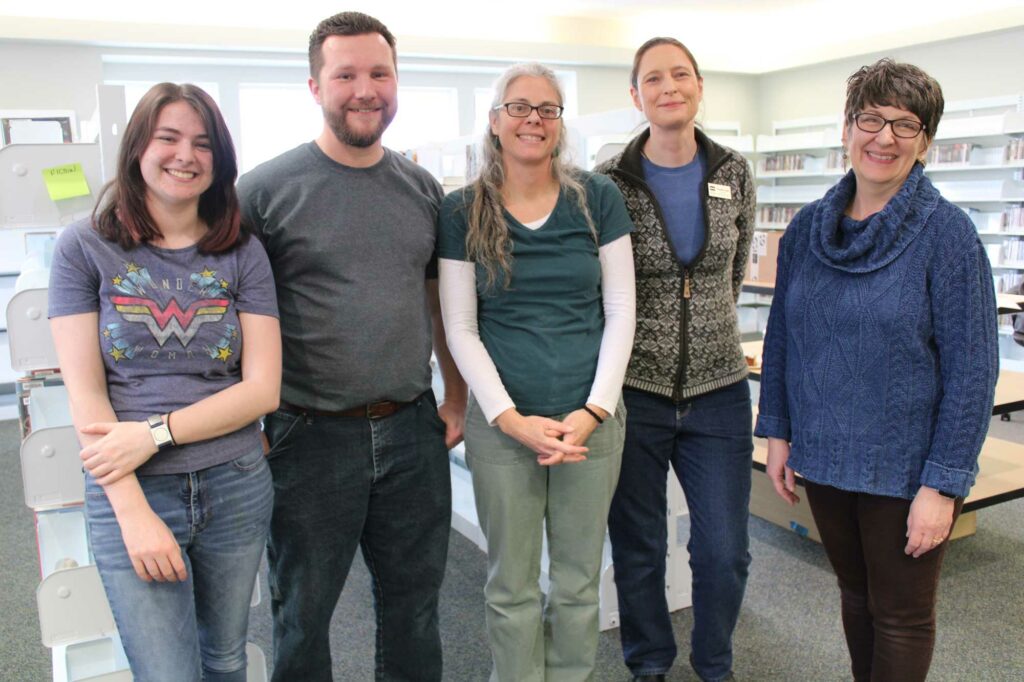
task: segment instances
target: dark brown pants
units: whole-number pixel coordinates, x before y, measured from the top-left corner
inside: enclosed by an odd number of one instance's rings
[[[925,680],[931,661],[935,638],[935,606],[940,569],[948,540],[916,559],[904,553],[910,500],[845,491],[805,481],[808,501],[830,562],[837,576],[841,594],[842,619],[855,682],[915,682]],[[960,512],[963,500],[957,500],[954,521]]]

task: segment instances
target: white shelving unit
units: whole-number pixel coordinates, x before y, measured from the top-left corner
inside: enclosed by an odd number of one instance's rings
[[[925,170],[944,197],[960,206],[969,213],[986,245],[994,271],[997,291],[1006,291],[1024,281],[1024,242],[1018,245],[1016,240],[1024,238],[1024,107],[1022,95],[948,103],[931,148],[932,159]],[[757,136],[758,230],[782,230],[799,207],[820,197],[845,171],[837,165],[841,143],[842,117],[822,117],[772,123],[772,134]]]

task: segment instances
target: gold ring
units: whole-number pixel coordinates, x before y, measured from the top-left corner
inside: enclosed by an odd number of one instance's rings
[[[932,544],[935,545],[941,544],[942,541],[943,543],[944,538],[942,537],[933,537],[932,540]]]

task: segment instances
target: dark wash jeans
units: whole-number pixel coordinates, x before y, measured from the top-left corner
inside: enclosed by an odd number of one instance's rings
[[[358,545],[371,575],[376,616],[376,680],[437,680],[443,676],[438,622],[438,594],[444,574],[450,526],[451,496],[448,453],[444,443],[444,425],[438,416],[433,395],[430,391],[389,417],[372,420],[362,417],[329,417],[279,410],[266,418],[275,496],[268,551],[273,618],[275,682],[313,682],[332,679],[329,634],[330,621]],[[343,651],[343,656],[364,656],[364,651]]]
[[[745,589],[750,561],[748,527],[753,442],[751,427],[752,417],[749,385],[746,380],[679,403],[645,392],[626,389],[623,396],[627,411],[626,439],[619,482],[610,512],[609,525],[621,624],[620,633],[626,665],[636,675],[665,673],[671,668],[677,653],[665,592],[667,536],[666,517],[666,485],[670,462],[683,488],[690,515],[689,562],[693,575],[692,594],[694,625],[691,642],[692,665],[703,680],[718,680],[727,676],[732,669],[732,637]]]
[[[935,637],[935,607],[940,571],[948,540],[916,559],[905,554],[907,521],[911,500],[846,491],[804,480],[807,498],[829,560],[837,576],[840,589],[843,626],[852,663],[853,678],[857,682],[918,682],[926,679],[933,653]],[[956,500],[954,523],[962,508],[962,500]]]

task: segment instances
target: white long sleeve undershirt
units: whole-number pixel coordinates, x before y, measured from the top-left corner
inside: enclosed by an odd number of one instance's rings
[[[457,365],[489,423],[493,424],[499,415],[516,406],[504,387],[496,368],[479,336],[477,312],[476,272],[474,263],[442,258],[439,262],[439,286],[443,320],[450,350]],[[635,280],[630,235],[625,235],[599,248],[604,326],[596,371],[587,402],[598,406],[613,415],[621,393],[623,379],[632,349],[635,326]]]

